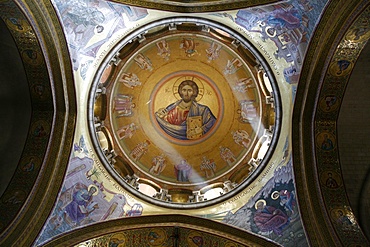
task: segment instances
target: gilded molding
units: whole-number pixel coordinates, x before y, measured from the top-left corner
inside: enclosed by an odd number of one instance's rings
[[[222,0],[194,0],[190,1],[170,0],[112,0],[112,2],[116,2],[120,3],[134,6],[160,10],[187,13],[203,12],[222,11],[237,9],[247,8],[257,6],[265,5],[279,2],[279,0]]]
[[[59,191],[69,159],[69,155],[72,145],[76,114],[76,106],[72,72],[67,47],[61,27],[50,1],[21,1],[16,3],[12,1],[1,1],[1,16],[11,30],[20,53],[26,48],[37,53],[37,59],[23,57],[32,99],[33,116],[29,134],[17,171],[21,171],[25,161],[29,160],[29,155],[42,155],[35,161],[35,169],[27,175],[21,172],[17,172],[11,181],[10,185],[1,198],[1,204],[14,201],[5,200],[7,196],[11,198],[18,196],[17,189],[22,188],[24,192],[22,198],[11,207],[7,205],[1,205],[8,210],[1,210],[2,218],[0,241],[0,245],[9,246],[13,245],[22,246],[32,245],[54,204],[55,199]]]
[[[156,215],[154,216],[148,216],[132,217],[113,220],[107,222],[103,222],[82,228],[77,229],[71,232],[56,238],[44,245],[45,247],[68,246],[72,246],[87,240],[114,233],[127,231],[135,229],[162,227],[180,227],[192,229],[222,237],[222,238],[234,241],[247,246],[262,246],[267,247],[278,246],[277,244],[253,234],[244,231],[227,225],[210,220],[191,216],[179,215]]]
[[[299,204],[306,231],[313,246],[352,246],[352,244],[365,244],[366,240],[361,231],[348,231],[338,227],[337,218],[333,214],[333,209],[343,209],[342,212],[351,212],[345,191],[339,180],[341,176],[338,150],[336,146],[336,121],[339,111],[339,105],[332,104],[329,109],[322,102],[326,92],[334,93],[338,101],[343,97],[349,74],[343,77],[339,88],[333,87],[340,85],[331,81],[333,68],[331,61],[335,62],[336,54],[340,53],[341,46],[337,47],[345,40],[344,33],[354,28],[359,17],[366,14],[369,1],[332,1],[328,6],[313,37],[305,60],[297,93],[297,97],[293,114],[293,147],[299,147],[293,149],[293,157]],[[325,182],[337,179],[336,189],[328,188]],[[356,60],[362,48],[357,48],[356,52],[350,58]],[[353,227],[358,229],[358,224],[354,223]],[[337,17],[333,22],[333,16]]]

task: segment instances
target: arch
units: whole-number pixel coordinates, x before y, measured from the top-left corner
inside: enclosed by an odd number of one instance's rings
[[[344,56],[350,56],[352,60],[356,60],[362,49],[352,50],[350,54],[345,52],[346,46],[340,45],[345,39],[346,32],[357,25],[361,18],[368,18],[369,5],[359,1],[350,3],[342,1],[337,1],[329,4],[323,17],[313,36],[300,78],[293,114],[292,132],[293,138],[293,159],[298,198],[303,221],[312,245],[329,246],[348,246],[352,244],[370,244],[359,228],[358,224],[354,219],[351,230],[344,229],[343,225],[338,224],[338,218],[333,214],[333,210],[342,209],[351,214],[344,186],[330,192],[322,181],[322,173],[323,169],[340,170],[340,166],[338,150],[334,145],[325,151],[318,143],[324,135],[336,138],[336,123],[339,112],[339,108],[328,113],[324,113],[320,107],[320,102],[325,96],[325,90],[334,83],[333,78],[330,74],[330,66],[339,59],[338,54],[344,54]],[[343,97],[349,76],[336,79],[336,83],[341,86],[335,91],[339,100]],[[333,15],[341,17],[335,19],[337,25],[333,25]],[[339,198],[334,202],[329,197]]]
[[[278,246],[277,244],[253,234],[241,230],[236,228],[206,219],[183,215],[173,215],[158,215],[150,216],[132,217],[114,220],[107,222],[98,223],[87,227],[81,228],[69,233],[63,235],[47,243],[44,247],[70,246],[99,237],[105,237],[112,234],[123,233],[127,233],[128,236],[131,230],[139,230],[146,229],[148,235],[151,229],[162,229],[168,227],[183,229],[188,229],[195,230],[202,235],[210,234],[217,238],[248,246],[262,246],[267,247]],[[180,246],[185,243],[179,243]]]
[[[25,161],[29,160],[31,155],[39,155],[34,165],[34,169],[28,173],[24,172],[16,172],[5,191],[0,199],[0,206],[4,209],[0,213],[1,222],[0,227],[0,245],[9,246],[14,244],[20,246],[31,245],[42,227],[52,207],[60,189],[69,159],[69,155],[72,147],[76,114],[76,99],[71,65],[69,59],[67,45],[65,41],[61,26],[50,2],[44,1],[31,1],[18,5],[12,1],[1,1],[1,18],[7,23],[21,55],[27,48],[37,53],[36,60],[22,55],[25,71],[30,89],[32,105],[32,111],[31,122],[26,143],[19,161],[17,171],[21,171]],[[16,25],[19,29],[12,29],[12,25]],[[40,85],[36,91],[34,85]]]

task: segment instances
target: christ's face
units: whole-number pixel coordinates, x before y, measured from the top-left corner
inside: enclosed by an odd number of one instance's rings
[[[193,100],[194,91],[192,87],[188,85],[184,85],[186,86],[182,87],[181,92],[181,96],[184,102],[191,102],[189,101]]]

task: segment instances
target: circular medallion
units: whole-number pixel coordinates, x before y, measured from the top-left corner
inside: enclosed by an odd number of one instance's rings
[[[346,60],[342,59],[344,60],[339,60],[331,63],[329,70],[330,74],[337,77],[345,76],[349,74],[352,71],[353,67],[353,62]]]
[[[238,244],[234,242],[229,241],[225,243],[225,247],[238,247],[241,245],[238,245]]]
[[[151,121],[157,132],[169,141],[179,145],[185,145],[190,146],[203,141],[215,132],[221,121],[217,121],[217,119],[222,119],[223,105],[221,94],[215,83],[205,76],[198,72],[192,71],[177,71],[161,80],[152,92],[151,98],[154,101],[150,105]],[[162,100],[165,98],[169,99],[166,101]]]
[[[334,134],[324,131],[319,133],[316,136],[316,143],[317,147],[321,149],[323,151],[332,151],[336,146],[336,139],[334,135]]]
[[[180,25],[169,21],[165,25],[147,27],[145,37],[141,34],[124,41],[113,51],[110,59],[97,75],[97,79],[92,88],[90,114],[92,132],[99,152],[125,186],[133,191],[137,191],[155,200],[181,204],[190,204],[208,201],[228,193],[252,177],[266,161],[276,134],[277,123],[276,118],[279,102],[274,90],[273,77],[269,80],[264,68],[252,52],[234,38],[208,21],[202,26],[190,21],[183,21]]]
[[[162,229],[158,228],[151,228],[147,236],[147,241],[150,246],[163,246],[163,243],[167,240],[167,236],[166,232]]]
[[[202,232],[194,231],[190,231],[186,237],[187,245],[190,247],[194,247],[203,246],[204,242],[204,234],[200,233]]]
[[[333,92],[332,94],[328,94],[320,100],[319,106],[322,111],[327,112],[331,112],[335,111],[339,108],[341,100],[341,99],[337,97]]]
[[[120,232],[120,233],[113,234],[109,239],[108,246],[114,246],[121,247],[126,246],[127,242],[127,237],[124,233]]]
[[[323,172],[322,172],[320,177],[321,179],[321,183],[330,189],[338,189],[342,184],[342,180],[340,174],[334,171],[325,171]]]
[[[13,17],[13,18],[6,19],[6,23],[9,28],[15,31],[22,33],[27,32],[31,30],[31,28],[28,22],[24,20],[16,18]]]

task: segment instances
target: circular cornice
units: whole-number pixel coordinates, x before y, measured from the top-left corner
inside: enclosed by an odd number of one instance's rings
[[[115,0],[111,2],[116,2],[124,4],[152,9],[185,13],[206,12],[221,11],[246,8],[270,4],[278,2],[278,0],[221,0],[204,0],[206,1],[196,0],[185,1],[177,0],[119,0]]]
[[[128,191],[156,205],[174,208],[191,208],[208,206],[234,196],[250,184],[263,169],[273,152],[280,132],[281,111],[279,91],[274,78],[266,61],[248,41],[236,32],[218,23],[199,18],[179,17],[159,20],[128,35],[112,50],[97,73],[90,94],[88,119],[90,130],[98,155],[116,180]],[[158,113],[161,107],[172,107],[171,102],[182,102],[177,90],[182,80],[191,80],[199,84],[197,100],[202,100],[195,105],[206,104],[216,116],[208,131],[194,138],[189,136],[189,130],[184,137],[162,117]],[[216,174],[216,170],[203,174],[200,165],[207,162],[209,170],[213,162],[223,173]],[[222,194],[207,200],[206,193],[211,190],[221,190]],[[142,184],[154,191],[149,197],[139,192]],[[213,55],[204,51],[219,46],[220,55],[215,50]],[[268,79],[268,90],[263,78],[264,73]],[[159,165],[153,165],[153,160],[163,160]],[[165,162],[169,163],[165,171]],[[190,171],[198,177],[191,176]],[[188,123],[185,127],[192,128]],[[249,126],[250,130],[243,130]],[[162,46],[166,48],[159,51]],[[166,173],[163,177],[161,172]],[[262,151],[264,145],[266,150]]]

